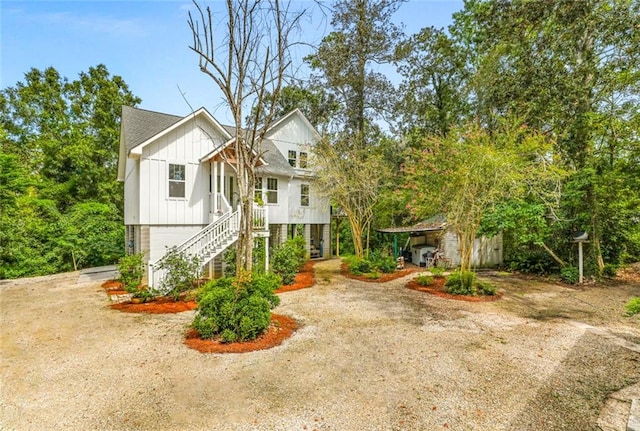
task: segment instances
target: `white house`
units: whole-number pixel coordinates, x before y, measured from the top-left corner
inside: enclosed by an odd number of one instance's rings
[[[197,254],[211,270],[219,265],[221,253],[236,241],[239,212],[237,208],[239,200],[233,158],[228,150],[234,139],[234,128],[222,125],[203,108],[183,117],[123,106],[122,113],[118,179],[124,182],[124,220],[126,228],[126,246],[129,253],[144,252],[151,274],[169,247],[176,246],[190,254]],[[256,234],[267,238],[269,246],[283,242],[299,229],[303,230],[310,258],[329,255],[330,205],[314,189],[310,153],[321,136],[299,110],[294,110],[276,122],[268,129],[263,142],[261,164],[257,169],[255,194],[261,196],[264,206],[255,208],[256,220],[264,223],[256,227]],[[150,273],[149,284],[157,282]]]

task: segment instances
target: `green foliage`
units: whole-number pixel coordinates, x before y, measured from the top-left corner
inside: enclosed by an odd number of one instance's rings
[[[223,264],[223,273],[225,277],[231,277],[235,276],[236,272],[237,256],[237,247],[228,247],[224,252],[222,256]]]
[[[510,271],[516,271],[527,274],[542,275],[548,275],[555,271],[558,265],[549,255],[538,250],[533,251],[526,247],[519,248],[513,247],[510,251],[509,261],[507,263]]]
[[[437,278],[441,278],[444,277],[445,269],[445,268],[438,266],[433,267],[429,268],[429,270],[433,276],[433,277]]]
[[[475,273],[470,271],[457,271],[450,274],[445,284],[445,292],[455,295],[474,295],[478,292],[476,286],[477,282]]]
[[[371,252],[368,258],[359,258],[355,256],[347,256],[343,257],[343,261],[346,263],[350,273],[357,276],[369,274],[384,273],[393,273],[396,269],[396,262],[394,258],[381,253]]]
[[[2,209],[0,220],[0,278],[40,275],[71,270],[75,267],[97,266],[114,263],[124,254],[123,239],[123,184],[116,181],[118,157],[121,105],[135,106],[140,100],[131,94],[125,82],[118,76],[112,76],[103,64],[80,73],[76,80],[68,80],[51,67],[41,70],[35,68],[25,73],[23,81],[0,91],[0,205]]]
[[[306,259],[305,243],[303,236],[297,236],[292,239],[290,239],[279,245],[273,250],[271,259],[270,270],[281,277],[284,284],[288,285],[293,283],[297,274],[300,270]]]
[[[375,251],[369,253],[368,259],[371,263],[371,267],[375,268],[383,273],[392,273],[396,271],[397,262],[393,257],[386,254]]]
[[[434,277],[425,274],[421,274],[415,278],[415,280],[419,285],[424,286],[428,286],[433,284],[434,282]]]
[[[194,281],[198,278],[200,265],[199,259],[195,256],[188,256],[184,251],[178,251],[177,247],[171,247],[164,256],[158,269],[166,271],[162,281],[160,291],[177,299],[182,292],[186,292],[192,289]]]
[[[135,294],[139,291],[139,287],[144,273],[144,256],[142,253],[126,255],[120,258],[117,265],[117,269],[119,273],[118,281],[122,284],[127,292]]]
[[[627,316],[632,316],[638,314],[640,314],[640,297],[634,297],[628,301],[625,306]]]
[[[76,204],[70,207],[63,219],[64,234],[59,241],[67,255],[71,255],[75,266],[80,267],[93,267],[111,264],[116,261],[124,252],[124,226],[119,213],[115,206],[94,202],[86,202]]]
[[[264,332],[269,326],[271,314],[270,310],[279,304],[279,298],[273,292],[282,285],[282,279],[274,273],[258,274],[244,273],[238,278],[231,278],[227,277],[209,282],[203,288],[197,301],[198,309],[192,325],[199,333],[202,338],[212,338],[219,335],[224,342],[244,341],[254,339]]]
[[[566,266],[561,269],[560,277],[563,281],[570,284],[576,284],[579,280],[579,271],[577,267],[571,266]]]
[[[477,280],[476,283],[476,287],[479,293],[483,295],[485,295],[492,296],[496,294],[497,290],[495,286],[488,282]]]
[[[609,278],[613,278],[615,277],[617,273],[618,267],[617,265],[608,263],[604,265],[604,267],[602,271],[602,275]]]
[[[348,264],[349,270],[352,274],[356,275],[360,275],[371,272],[374,268],[371,262],[365,259],[353,258],[353,260]]]

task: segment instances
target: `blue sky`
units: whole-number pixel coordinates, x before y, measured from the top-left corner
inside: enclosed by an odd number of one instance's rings
[[[172,0],[156,1],[21,1],[1,0],[0,8],[0,89],[12,86],[23,79],[24,73],[33,67],[40,69],[52,66],[72,81],[81,72],[100,63],[105,64],[112,75],[121,75],[132,92],[142,99],[141,108],[185,116],[191,110],[179,91],[179,86],[194,109],[203,106],[224,121],[227,111],[220,94],[211,79],[198,70],[196,54],[187,48],[192,40],[187,23],[187,11],[195,9],[190,1]],[[462,0],[412,0],[400,6],[394,21],[405,24],[405,33],[412,34],[426,26],[447,27],[451,22],[452,13],[463,8]],[[303,21],[302,40],[315,45],[330,31],[329,18],[323,19],[316,6],[316,14]],[[209,0],[205,3],[214,9],[224,5],[220,0]],[[303,7],[314,8],[315,3],[309,0],[301,0],[296,3]],[[307,53],[299,52],[300,58]]]

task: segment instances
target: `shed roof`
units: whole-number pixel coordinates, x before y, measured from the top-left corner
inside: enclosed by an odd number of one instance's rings
[[[438,215],[430,217],[426,220],[419,222],[412,226],[404,227],[391,227],[387,228],[377,229],[377,231],[384,233],[400,233],[421,232],[442,230],[446,229],[446,217],[443,215]]]

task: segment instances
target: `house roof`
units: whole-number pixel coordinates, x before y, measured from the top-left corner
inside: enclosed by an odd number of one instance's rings
[[[234,126],[222,125],[215,120],[204,107],[184,117],[127,106],[122,106],[121,135],[121,158],[126,158],[126,154],[134,153],[139,154],[142,148],[154,139],[185,122],[198,115],[205,115],[228,139],[222,146],[203,157],[203,160],[210,158],[232,142],[236,131]],[[284,176],[295,176],[296,172],[271,140],[264,138],[262,144],[262,159],[264,163],[256,168],[256,174],[268,174]],[[297,108],[275,122],[268,130],[272,130],[292,115],[298,115],[310,124]],[[118,177],[119,181],[124,179],[124,164],[121,160]]]
[[[183,119],[183,117],[167,114],[126,106],[122,106],[122,118],[123,134],[127,153],[133,148],[149,139]]]
[[[387,233],[394,233],[421,232],[442,230],[446,229],[446,219],[444,215],[438,215],[430,217],[426,220],[419,222],[412,226],[404,227],[394,227],[379,229],[377,229],[378,232]]]

